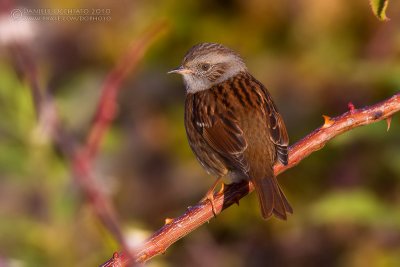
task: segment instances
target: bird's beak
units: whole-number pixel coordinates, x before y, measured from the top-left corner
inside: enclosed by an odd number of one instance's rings
[[[179,67],[172,70],[167,73],[170,74],[175,73],[180,74],[188,74],[193,72],[189,69],[184,68],[183,66],[179,66]]]

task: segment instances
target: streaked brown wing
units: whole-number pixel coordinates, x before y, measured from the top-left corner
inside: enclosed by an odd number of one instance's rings
[[[212,150],[207,142],[205,141],[203,135],[202,137],[204,127],[208,127],[212,125],[211,117],[205,116],[199,116],[201,107],[200,103],[203,98],[196,94],[188,94],[186,98],[185,105],[185,126],[189,144],[196,157],[201,164],[206,170],[210,174],[216,175],[220,177],[226,175],[228,172],[228,170],[218,153]]]
[[[252,81],[262,90],[264,96],[265,104],[265,108],[268,121],[267,125],[270,130],[270,140],[274,143],[276,147],[278,160],[283,164],[287,166],[288,160],[288,148],[289,140],[288,135],[285,124],[282,117],[278,111],[268,91],[261,82],[252,77]]]
[[[268,126],[270,130],[271,135],[270,136],[271,141],[276,145],[278,159],[282,164],[287,165],[288,161],[288,146],[289,140],[287,132],[286,127],[281,116],[277,111],[275,105],[269,97],[268,99],[267,105],[272,106],[271,111],[268,115],[269,121]]]
[[[203,128],[202,135],[204,139],[224,160],[227,163],[233,167],[240,170],[244,173],[247,173],[249,169],[248,163],[244,160],[244,156],[243,152],[247,149],[247,143],[243,135],[243,131],[239,126],[237,120],[231,112],[227,112],[224,114],[215,114],[212,120],[214,122],[213,124]]]
[[[247,163],[245,162],[243,153],[247,146],[242,130],[239,126],[238,121],[234,114],[219,103],[217,99],[210,89],[206,91],[187,95],[186,102],[186,110],[185,121],[189,142],[199,161],[210,171],[218,175],[226,175],[228,170],[233,169],[241,170],[245,174],[249,168]]]

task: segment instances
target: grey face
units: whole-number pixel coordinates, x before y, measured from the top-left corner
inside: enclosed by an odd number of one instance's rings
[[[240,72],[247,70],[245,65],[239,55],[230,49],[219,44],[211,43],[202,43],[191,48],[184,58],[181,66],[178,68],[169,72],[170,73],[178,73],[183,75],[184,82],[188,93],[193,93],[208,89],[214,85],[222,82],[226,80]]]

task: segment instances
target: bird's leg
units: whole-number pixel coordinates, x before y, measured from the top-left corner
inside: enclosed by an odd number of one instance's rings
[[[219,176],[213,184],[211,188],[207,191],[206,195],[202,198],[201,202],[209,201],[212,207],[212,211],[214,215],[215,218],[217,214],[216,213],[214,202],[214,192],[218,184],[222,181],[223,177],[222,175],[220,178]],[[224,189],[224,185],[222,182],[222,185],[221,190],[217,193],[222,193]]]

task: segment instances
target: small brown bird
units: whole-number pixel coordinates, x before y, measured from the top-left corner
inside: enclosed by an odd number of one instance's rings
[[[213,199],[214,189],[224,176],[229,175],[233,181],[245,179],[250,181],[254,184],[259,200],[263,218],[268,219],[273,214],[278,218],[286,220],[287,214],[293,212],[274,175],[273,166],[276,160],[286,165],[288,161],[288,136],[284,122],[266,88],[248,72],[247,68],[239,55],[230,49],[220,44],[212,43],[201,43],[191,48],[186,54],[180,67],[168,72],[182,74],[186,88],[185,115],[185,127],[190,146],[199,161],[208,173],[219,177],[204,199],[210,200],[215,214]]]

